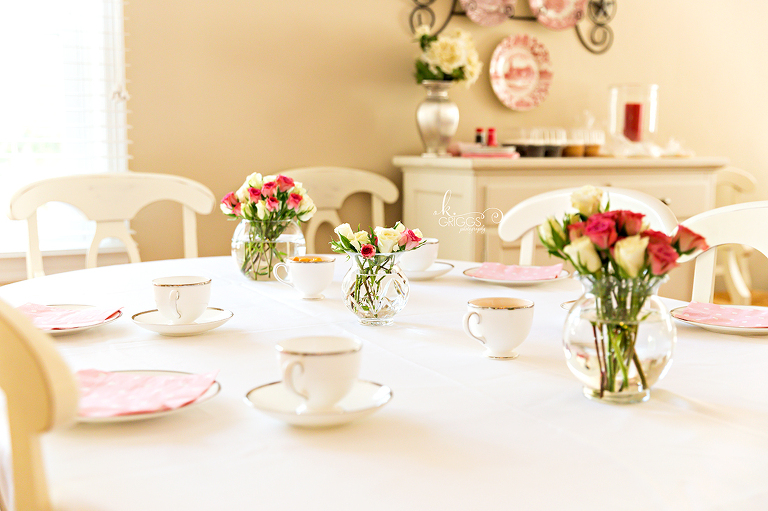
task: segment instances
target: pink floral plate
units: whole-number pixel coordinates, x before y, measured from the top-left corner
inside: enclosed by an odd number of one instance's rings
[[[541,24],[553,30],[561,30],[573,27],[584,17],[585,12],[586,0],[529,0],[529,4],[533,13]]]
[[[547,97],[553,74],[548,51],[545,46],[535,38],[526,34],[517,34],[505,38],[495,49],[491,59],[489,72],[492,86],[495,94],[504,105],[513,110],[524,111],[537,107]]]
[[[470,20],[482,26],[490,27],[501,24],[514,14],[514,6],[515,0],[460,0],[461,5],[467,16]]]

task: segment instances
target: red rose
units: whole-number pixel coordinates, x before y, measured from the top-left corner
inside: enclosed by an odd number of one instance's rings
[[[649,243],[647,250],[651,265],[651,272],[655,275],[661,276],[667,274],[669,271],[677,266],[677,260],[679,256],[677,252],[671,245],[657,242],[658,243]]]
[[[273,196],[271,196],[266,198],[265,204],[266,210],[272,212],[280,208],[280,203],[278,199]]]
[[[281,192],[285,192],[289,190],[294,187],[294,180],[291,178],[283,175],[279,175],[276,180],[276,184],[278,188]]]
[[[248,190],[249,196],[252,202],[256,202],[260,200],[261,198],[261,190],[256,188],[250,187]]]
[[[371,244],[365,244],[361,246],[360,252],[364,259],[365,258],[370,258],[374,256],[376,252],[375,247]]]
[[[675,245],[680,254],[687,254],[697,250],[707,250],[709,247],[704,238],[700,235],[680,224],[676,233],[672,240],[672,244]]]
[[[291,193],[288,198],[287,203],[289,209],[297,210],[301,201],[302,201],[303,197],[299,194],[295,193]]]
[[[273,182],[268,182],[263,184],[261,190],[261,194],[266,197],[273,196],[277,190],[277,185],[276,183],[272,181]]]
[[[586,222],[579,222],[568,225],[568,238],[571,242],[585,235],[584,233],[586,226]]]
[[[642,232],[640,236],[649,238],[649,244],[660,243],[668,245],[672,245],[672,239],[664,233],[659,231],[649,229]]]
[[[615,221],[609,217],[601,214],[592,215],[587,221],[584,233],[599,249],[608,249],[617,241],[618,237]]]
[[[643,214],[625,210],[618,210],[616,218],[617,228],[619,231],[623,231],[626,236],[632,236],[641,233],[644,215]]]

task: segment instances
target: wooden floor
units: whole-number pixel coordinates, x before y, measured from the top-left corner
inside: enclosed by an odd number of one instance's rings
[[[768,306],[768,291],[754,290],[752,292],[752,305],[759,306]],[[730,302],[727,292],[716,292],[714,296],[713,302],[720,304],[729,304]]]

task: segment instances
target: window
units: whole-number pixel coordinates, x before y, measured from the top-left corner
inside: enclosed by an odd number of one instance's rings
[[[127,171],[127,142],[126,103],[122,0],[36,0],[32,2],[5,2],[0,18],[0,65],[3,70],[0,89],[0,199],[6,208],[11,195],[24,184],[45,178],[71,174]],[[75,209],[63,204],[54,203],[41,208],[38,215],[42,250],[85,249],[94,227]],[[0,218],[0,253],[22,253],[26,251],[26,222],[8,220],[4,210]]]

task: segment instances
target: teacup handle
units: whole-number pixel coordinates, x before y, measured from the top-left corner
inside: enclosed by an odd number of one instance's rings
[[[170,291],[169,299],[173,305],[174,310],[177,316],[176,320],[177,319],[181,319],[182,315],[179,311],[178,306],[178,301],[180,297],[180,292],[176,289]]]
[[[288,279],[290,273],[288,267],[286,263],[281,262],[276,264],[273,268],[273,274],[278,281],[289,286],[294,287],[293,283]],[[285,277],[281,278],[278,273],[278,269],[284,268],[286,273]]]
[[[299,396],[305,400],[308,400],[308,395],[299,391],[296,387],[293,379],[294,377],[294,371],[296,367],[300,368],[302,373],[304,368],[301,361],[294,360],[287,363],[283,365],[283,381],[286,386],[290,391]]]
[[[465,314],[463,319],[463,323],[464,331],[471,337],[477,340],[485,345],[486,343],[484,337],[475,335],[472,331],[470,325],[470,319],[473,315],[478,317],[477,323],[479,324],[481,320],[481,316],[475,311],[472,311]]]

